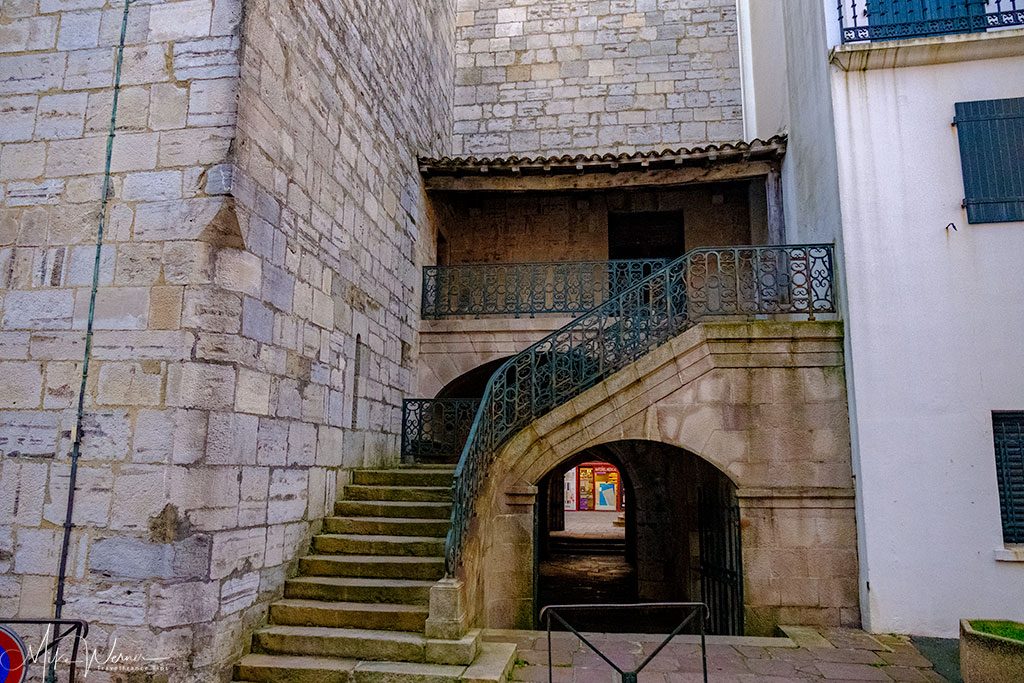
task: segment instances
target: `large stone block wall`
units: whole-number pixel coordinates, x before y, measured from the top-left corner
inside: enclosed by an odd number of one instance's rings
[[[634,151],[739,140],[743,134],[736,10],[735,0],[457,0],[457,73],[454,150],[458,155],[521,155]]]
[[[231,0],[180,0],[130,5],[107,231],[102,257],[65,613],[92,621],[91,644],[170,658],[169,681],[212,680],[239,651],[334,496],[347,468],[396,461],[401,398],[412,385],[418,272],[429,228],[415,157],[447,153],[451,128],[454,4],[392,1],[361,9],[351,3],[250,1]],[[2,3],[0,22],[0,389],[0,616],[47,616],[52,610],[89,296],[115,56],[123,3],[102,0],[19,0]]]

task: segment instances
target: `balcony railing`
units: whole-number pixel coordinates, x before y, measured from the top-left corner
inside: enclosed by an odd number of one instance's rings
[[[401,455],[403,462],[448,460],[454,461],[461,452],[480,403],[479,399],[443,399],[407,399],[403,402]]]
[[[785,245],[694,250],[684,255],[506,361],[489,379],[455,471],[452,522],[446,542],[446,572],[453,576],[460,563],[463,544],[474,509],[476,497],[488,475],[489,466],[505,442],[532,421],[582,393],[694,325],[702,315],[725,313],[823,313],[836,311],[832,245]],[[703,293],[714,289],[722,294],[713,297]],[[694,301],[702,301],[701,308],[693,308]]]
[[[670,279],[678,294],[668,303],[684,312],[687,324],[715,316],[778,314],[803,314],[814,320],[816,314],[835,312],[832,248],[828,245],[800,245],[796,246],[728,247],[692,250],[679,264]],[[403,403],[402,454],[404,461],[450,459],[462,452],[480,403],[478,399],[408,399]],[[630,344],[637,333],[639,316],[649,316],[648,323],[654,323],[664,312],[655,308],[660,298],[665,298],[664,283],[648,278],[644,287],[633,294],[639,301],[627,303],[639,309],[625,317],[628,324],[619,323],[623,316],[616,308],[598,327],[586,333],[610,348]],[[524,371],[549,373],[553,382],[573,378],[584,388],[607,362],[600,359],[600,353],[608,353],[608,348],[591,348],[585,344],[580,348],[560,348],[550,351],[543,364],[527,367]],[[527,381],[523,379],[503,378],[506,383]],[[568,386],[559,391],[572,391]]]
[[[623,290],[642,280],[666,264],[664,259],[569,262],[473,264],[449,266],[427,266],[423,273],[422,318],[435,319],[456,316],[483,316],[496,315],[520,317],[541,314],[581,314],[599,305]]]
[[[1024,0],[839,0],[838,9],[843,42],[880,41],[962,33],[980,32],[1007,27],[1024,26]]]

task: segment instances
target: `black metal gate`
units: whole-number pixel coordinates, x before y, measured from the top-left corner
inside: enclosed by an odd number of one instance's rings
[[[700,552],[699,556],[702,600],[710,608],[710,621],[708,633],[719,635],[744,635],[743,587],[740,520],[739,507],[733,494],[722,487],[700,487],[698,508]]]

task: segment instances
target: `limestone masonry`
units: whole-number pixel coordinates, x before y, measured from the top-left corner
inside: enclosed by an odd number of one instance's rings
[[[742,139],[743,135],[736,0],[602,0],[583,2],[539,0],[458,0],[454,154],[485,156],[516,155],[525,156],[673,148]]]
[[[130,5],[111,171],[113,190],[102,256],[71,551],[67,612],[92,621],[91,645],[103,648],[116,637],[122,648],[170,658],[185,671],[221,670],[242,651],[245,631],[265,616],[265,602],[279,591],[287,569],[328,507],[347,468],[395,461],[400,400],[411,386],[420,245],[427,225],[415,156],[450,151],[455,9],[447,2],[339,3],[254,1],[208,0],[137,2]],[[104,0],[6,0],[0,11],[0,454],[0,614],[44,618],[52,611],[93,264],[116,55],[124,3]]]

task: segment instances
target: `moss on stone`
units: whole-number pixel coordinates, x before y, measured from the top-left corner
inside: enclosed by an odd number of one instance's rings
[[[971,620],[970,624],[972,628],[979,632],[987,634],[999,636],[1024,643],[1024,624],[1012,621],[986,620]]]

